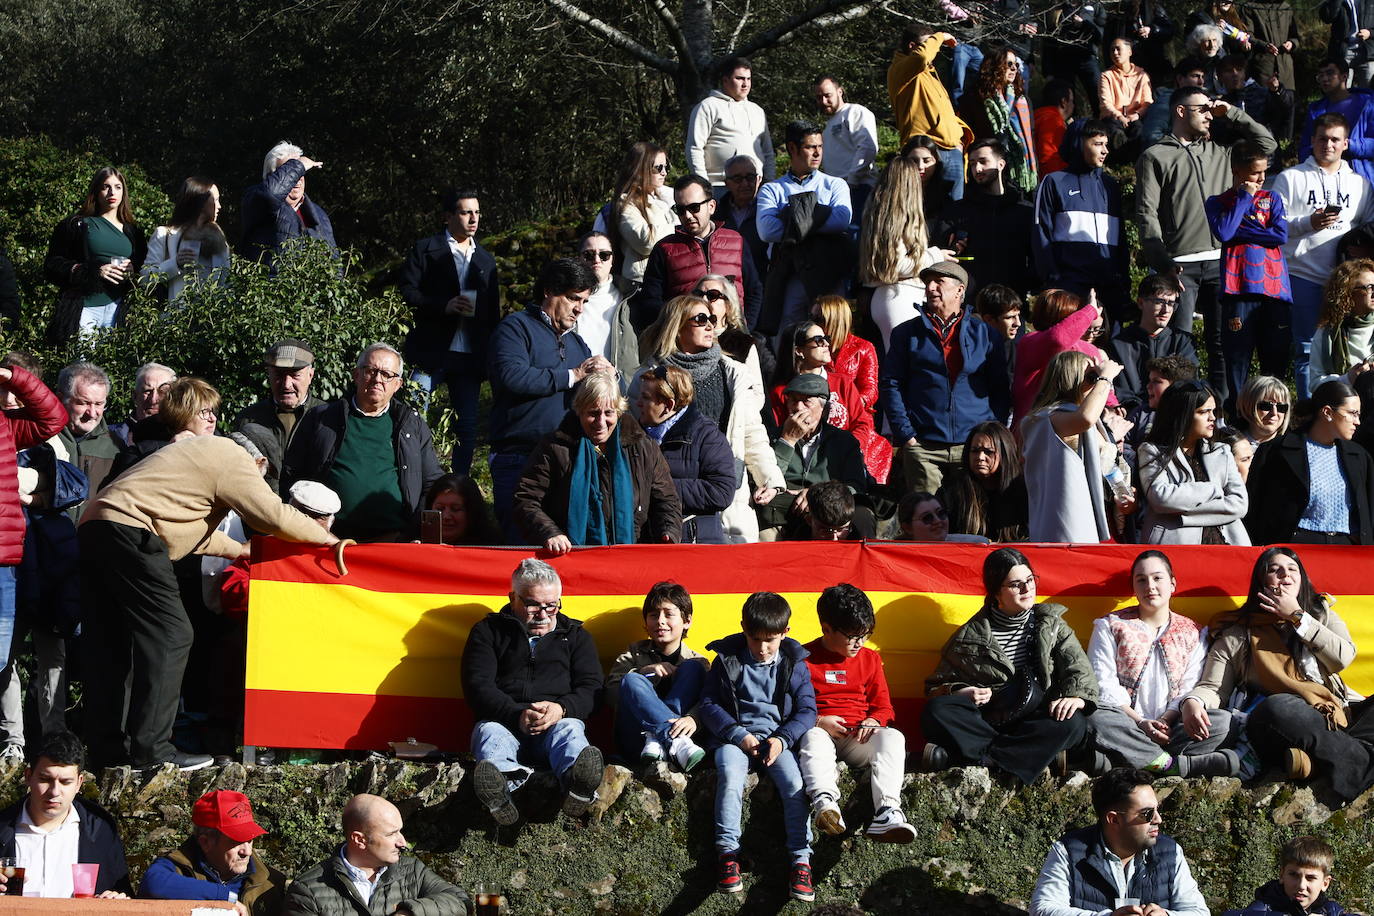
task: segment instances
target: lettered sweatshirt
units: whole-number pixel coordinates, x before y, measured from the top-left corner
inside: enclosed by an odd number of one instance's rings
[[[1348,163],[1342,160],[1336,173],[1327,173],[1310,157],[1302,163],[1284,171],[1273,179],[1272,190],[1283,198],[1289,238],[1282,250],[1291,276],[1323,285],[1336,265],[1338,240],[1349,230],[1374,218],[1374,198],[1368,181],[1352,170]],[[1313,231],[1311,218],[1314,212],[1329,205],[1341,207],[1338,222],[1322,231]]]

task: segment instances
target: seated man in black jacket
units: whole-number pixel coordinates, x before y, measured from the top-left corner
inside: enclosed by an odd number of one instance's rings
[[[16,858],[21,873],[7,879],[0,871],[0,894],[9,894],[9,881],[22,882],[23,895],[50,898],[72,898],[74,890],[72,864],[87,863],[99,866],[94,888],[95,897],[124,898],[132,893],[123,846],[113,819],[101,808],[77,797],[84,782],[85,751],[79,739],[69,731],[51,733],[33,751],[23,777],[28,794],[18,803],[0,813],[0,856]]]
[[[473,774],[474,791],[499,825],[513,824],[520,816],[509,794],[525,782],[536,766],[551,766],[567,793],[562,811],[570,817],[580,817],[594,800],[603,775],[603,754],[586,742],[585,723],[599,703],[604,678],[594,642],[579,621],[561,615],[561,581],[555,569],[541,560],[523,559],[512,576],[509,602],[500,612],[487,615],[470,630],[461,665],[464,696],[476,722],[470,746],[477,762]]]

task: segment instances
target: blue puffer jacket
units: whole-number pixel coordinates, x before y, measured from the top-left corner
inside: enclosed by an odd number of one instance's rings
[[[242,237],[241,252],[247,258],[258,260],[275,252],[283,243],[296,238],[306,237],[326,241],[331,248],[337,248],[330,218],[324,209],[305,196],[298,211],[287,202],[287,195],[306,172],[305,166],[298,158],[284,162],[261,182],[248,188],[244,195],[241,212]]]
[[[1037,272],[1044,288],[1064,288],[1085,297],[1091,287],[1104,291],[1122,286],[1122,278],[1128,277],[1128,250],[1123,232],[1121,192],[1116,179],[1099,168],[1088,168],[1082,154],[1082,133],[1085,122],[1079,119],[1069,126],[1059,150],[1068,169],[1047,175],[1037,189],[1035,199],[1035,226],[1032,243]]]
[[[16,572],[16,613],[34,627],[68,638],[76,635],[81,613],[80,564],[75,525],[65,511],[86,501],[89,487],[86,475],[74,465],[57,459],[51,445],[45,444],[18,452],[18,466],[35,468],[53,484],[45,493],[46,503],[43,509],[24,508],[27,521],[23,558]]]
[[[488,366],[492,392],[492,406],[489,424],[492,451],[529,455],[543,438],[557,429],[570,406],[569,370],[575,369],[592,355],[587,345],[575,330],[558,335],[537,305],[528,305],[524,311],[511,314],[501,321],[492,335],[488,348]]]
[[[741,741],[747,733],[740,724],[737,688],[743,668],[750,656],[745,634],[737,633],[709,643],[707,649],[716,652],[717,656],[709,671],[698,709],[698,718],[705,725],[711,747]],[[808,730],[816,724],[817,713],[814,689],[805,659],[810,653],[796,640],[785,636],[780,645],[777,662],[779,669],[774,700],[780,711],[782,723],[771,736],[781,738],[785,748],[794,748]]]
[[[1274,913],[1289,914],[1289,916],[1305,916],[1305,914],[1321,914],[1321,916],[1354,916],[1353,911],[1348,911],[1345,907],[1321,894],[1311,909],[1304,909],[1295,901],[1286,895],[1279,881],[1271,881],[1256,890],[1256,900],[1246,908],[1225,911],[1224,916],[1261,916]]]
[[[708,543],[727,543],[719,514],[732,503],[738,483],[736,463],[728,441],[716,426],[693,406],[689,406],[660,440],[659,446],[667,462],[682,505],[683,523],[683,542]],[[695,527],[695,538],[688,538],[689,525]],[[687,516],[697,516],[688,522]],[[654,431],[646,429],[652,437]]]

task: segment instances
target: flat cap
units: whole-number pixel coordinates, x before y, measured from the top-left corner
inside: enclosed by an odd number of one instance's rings
[[[784,388],[784,395],[795,395],[803,397],[828,397],[830,389],[826,379],[815,373],[798,373]]]
[[[312,349],[303,341],[293,338],[289,338],[276,342],[265,351],[264,362],[265,366],[290,369],[298,369],[312,366],[315,358]]]
[[[319,517],[337,514],[341,507],[341,500],[337,493],[323,483],[310,480],[301,480],[292,485],[289,491],[290,503],[308,515]]]
[[[968,285],[968,275],[966,270],[956,262],[946,260],[929,266],[920,272],[919,277],[922,281],[939,277],[949,277],[966,286]]]

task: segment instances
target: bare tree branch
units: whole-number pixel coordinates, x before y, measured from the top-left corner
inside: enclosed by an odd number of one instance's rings
[[[748,56],[768,48],[788,42],[808,33],[846,23],[866,16],[877,9],[887,6],[890,0],[872,0],[855,4],[837,13],[853,0],[824,0],[809,9],[790,17],[777,25],[755,35],[743,45],[736,48],[733,53],[740,56]]]
[[[750,17],[751,11],[752,0],[745,0],[744,10],[740,15],[727,47],[734,48],[738,42],[743,29],[746,23]]]
[[[666,4],[665,0],[652,0],[653,9],[661,19],[678,55],[678,66],[696,68],[685,36],[676,18]]]
[[[550,6],[567,18],[603,38],[611,44],[625,51],[649,66],[669,74],[675,74],[678,69],[678,64],[655,53],[628,35],[603,21],[592,16],[567,0],[547,0]]]

